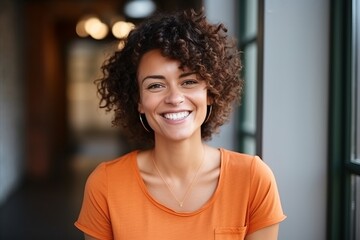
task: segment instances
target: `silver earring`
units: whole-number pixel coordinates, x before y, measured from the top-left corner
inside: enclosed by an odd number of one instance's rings
[[[205,120],[204,123],[206,123],[209,119],[212,112],[212,105],[208,105],[207,110],[207,115]]]
[[[139,118],[142,125],[144,129],[148,132],[150,132],[150,131],[145,125],[143,121],[142,116],[144,114],[139,113]]]

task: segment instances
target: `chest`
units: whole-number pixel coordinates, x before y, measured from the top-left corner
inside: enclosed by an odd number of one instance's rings
[[[246,186],[241,184],[237,187],[217,186],[215,191],[209,199],[198,209],[190,213],[179,213],[161,203],[150,195],[145,186],[140,185],[134,181],[130,181],[126,186],[118,188],[109,199],[109,206],[111,222],[115,239],[166,239],[177,240],[190,239],[194,240],[201,239],[243,239],[246,234],[248,197]]]

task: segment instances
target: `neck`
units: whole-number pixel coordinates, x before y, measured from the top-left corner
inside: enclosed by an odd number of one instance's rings
[[[154,160],[161,171],[169,177],[178,178],[183,178],[196,171],[204,159],[205,150],[206,146],[202,143],[201,139],[195,142],[191,142],[187,141],[174,143],[166,142],[157,142],[154,149],[153,154]]]

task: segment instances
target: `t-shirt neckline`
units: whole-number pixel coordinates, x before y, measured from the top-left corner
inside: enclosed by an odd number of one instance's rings
[[[135,175],[137,179],[139,185],[146,198],[156,207],[159,208],[164,211],[174,215],[183,216],[191,216],[196,215],[204,211],[213,205],[216,199],[220,193],[224,180],[223,180],[225,173],[225,168],[226,162],[224,156],[224,149],[220,148],[219,147],[220,155],[220,174],[218,184],[215,191],[211,197],[203,206],[198,209],[194,211],[188,212],[179,212],[172,209],[164,205],[157,200],[151,195],[146,186],[143,179],[142,178],[140,172],[140,170],[137,163],[137,158],[139,151],[134,151],[134,156],[132,160]]]

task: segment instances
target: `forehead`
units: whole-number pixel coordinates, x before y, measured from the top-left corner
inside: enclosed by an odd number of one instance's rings
[[[161,50],[157,49],[153,49],[146,52],[142,55],[140,59],[139,66],[145,62],[147,62],[149,60],[155,60],[164,62],[167,61],[175,61],[177,60],[173,60],[167,57],[162,54]]]
[[[180,61],[175,59],[172,59],[163,55],[160,50],[156,49],[155,50],[151,50],[143,54],[143,56],[141,57],[139,62],[137,71],[138,75],[142,75],[142,74],[158,72],[158,73],[170,71],[177,72],[186,72],[190,71],[190,68],[186,67],[182,67]]]

